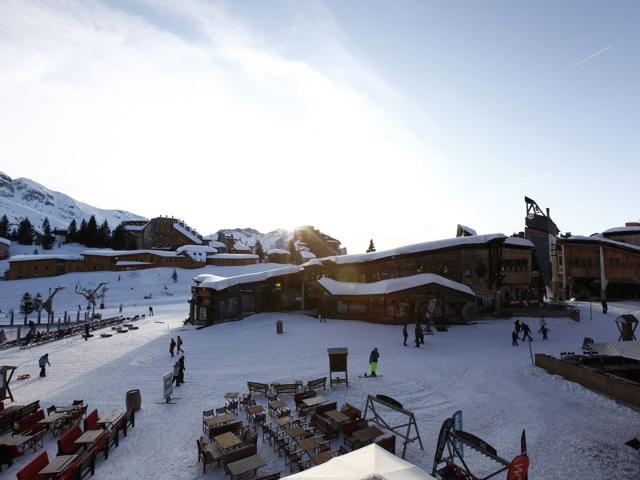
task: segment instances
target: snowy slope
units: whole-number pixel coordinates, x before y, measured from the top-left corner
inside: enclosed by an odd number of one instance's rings
[[[267,233],[263,233],[251,228],[239,228],[235,229],[223,229],[206,238],[218,239],[217,233],[221,232],[227,235],[231,235],[237,240],[250,247],[254,247],[257,241],[260,241],[265,252],[269,250],[269,249],[278,248],[286,249],[289,242],[293,236],[292,232],[282,229],[277,229]]]
[[[34,226],[40,227],[45,217],[49,218],[50,223],[53,228],[60,227],[65,229],[74,218],[79,224],[83,218],[88,220],[92,214],[100,224],[106,219],[111,227],[115,228],[122,220],[139,220],[145,218],[123,210],[110,210],[100,209],[76,200],[65,194],[51,190],[32,180],[25,178],[12,179],[0,171],[0,216],[5,213],[12,224],[17,224],[23,217],[28,217]]]

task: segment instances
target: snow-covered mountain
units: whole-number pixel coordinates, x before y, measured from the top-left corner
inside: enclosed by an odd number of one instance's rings
[[[94,214],[98,223],[107,220],[111,228],[115,228],[123,220],[144,220],[145,218],[123,210],[108,210],[100,209],[74,199],[62,193],[53,191],[34,181],[26,178],[11,179],[8,175],[0,172],[0,216],[6,214],[11,224],[17,224],[23,217],[28,217],[34,226],[39,227],[47,216],[52,227],[66,228],[74,218],[79,224],[83,218],[88,220]]]
[[[251,228],[239,228],[235,229],[224,229],[205,238],[217,239],[219,232],[229,235],[250,247],[254,247],[258,239],[262,245],[265,252],[273,248],[279,248],[286,249],[289,241],[293,238],[293,233],[283,229],[277,229],[267,233],[263,233]]]

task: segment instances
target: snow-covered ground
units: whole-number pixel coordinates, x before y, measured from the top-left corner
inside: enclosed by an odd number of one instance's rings
[[[460,408],[463,412],[465,429],[488,441],[507,459],[519,453],[520,430],[526,429],[531,462],[530,479],[638,479],[640,459],[624,442],[639,434],[640,413],[532,366],[528,346],[511,347],[512,320],[491,320],[426,337],[425,347],[402,346],[400,327],[330,319],[326,324],[302,314],[259,314],[239,322],[223,324],[199,330],[181,326],[188,306],[182,301],[155,305],[156,316],[140,321],[140,330],[106,339],[94,338],[86,342],[79,337],[31,349],[0,352],[0,364],[18,365],[17,374],[30,373],[36,379],[12,384],[18,404],[40,399],[42,407],[82,398],[101,412],[123,408],[126,390],[140,388],[144,406],[137,416],[135,428],[106,461],[99,460],[95,477],[102,479],[121,479],[125,470],[129,479],[201,479],[201,466],[197,464],[195,440],[201,433],[201,411],[223,405],[225,391],[246,391],[246,381],[290,381],[328,375],[327,347],[347,346],[349,350],[350,386],[328,389],[325,396],[342,404],[345,400],[363,408],[367,393],[381,393],[394,397],[415,413],[424,445],[424,452],[414,443],[408,449],[407,459],[430,472],[438,431],[443,420]],[[579,323],[566,319],[548,319],[551,339],[544,343],[536,333],[532,347],[534,352],[578,351],[585,335],[601,341],[616,340],[615,312],[640,310],[637,303],[612,304],[607,317],[594,308],[590,321],[588,304],[580,304],[583,320]],[[168,353],[169,339],[180,334],[185,341],[186,383],[178,389],[174,405],[162,404],[162,377],[174,364]],[[382,378],[362,379],[356,376],[366,370],[369,352],[375,345],[380,352],[379,372]],[[262,471],[287,471],[283,461],[259,438],[258,450],[270,462]],[[48,351],[52,365],[46,379],[37,379],[37,358]],[[278,319],[285,320],[285,335],[276,335],[274,322]],[[9,479],[32,455],[28,455],[6,472]],[[145,306],[127,306],[126,314],[144,313]],[[211,469],[205,477],[223,479],[221,470]],[[48,436],[45,447],[55,455],[55,440]],[[537,320],[527,319],[534,332],[537,328]],[[291,406],[294,400],[284,396]]]

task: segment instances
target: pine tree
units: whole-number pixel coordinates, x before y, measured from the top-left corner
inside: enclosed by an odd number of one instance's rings
[[[129,243],[128,234],[123,225],[119,224],[115,229],[111,237],[111,247],[115,250],[123,250],[128,249]]]
[[[259,258],[261,263],[263,261],[265,254],[263,247],[260,241],[258,240],[257,239],[255,246],[255,253]]]
[[[73,219],[70,223],[67,232],[67,234],[65,239],[65,243],[69,243],[76,242],[77,240],[78,234],[77,223],[75,219]]]
[[[42,246],[44,250],[48,250],[52,248],[55,242],[55,238],[52,234],[50,224],[47,216],[45,218],[42,224],[43,235]]]
[[[17,241],[18,237],[18,230],[15,226],[11,231],[8,238],[13,241]]]
[[[172,279],[174,283],[177,283],[178,279],[178,275],[176,270],[175,267],[171,276],[171,280]]]
[[[111,240],[111,231],[108,224],[106,218],[99,228],[97,234],[97,246],[101,248],[106,248],[110,246]]]
[[[24,316],[25,314],[25,319],[26,319],[28,315],[34,311],[34,305],[33,300],[29,293],[25,292],[22,298],[20,306],[20,311]]]
[[[376,250],[374,243],[372,239],[370,239],[370,241],[368,249],[365,251],[368,253],[377,251]]]
[[[33,311],[37,312],[41,311],[43,307],[43,302],[44,304],[42,297],[40,293],[37,293],[35,297],[33,299]]]
[[[92,215],[89,220],[87,224],[86,231],[86,239],[85,245],[88,247],[94,247],[98,246],[98,240],[99,242],[98,233],[98,228],[95,216]]]
[[[81,244],[85,245],[87,244],[86,240],[87,236],[87,223],[85,219],[82,219],[80,227],[77,233],[76,241]]]
[[[5,213],[0,220],[0,237],[7,238],[9,237],[10,233],[9,225],[9,221],[7,216]]]
[[[24,218],[20,223],[18,228],[17,235],[17,240],[19,244],[26,245],[32,245],[33,243],[34,230],[32,225],[28,218]]]

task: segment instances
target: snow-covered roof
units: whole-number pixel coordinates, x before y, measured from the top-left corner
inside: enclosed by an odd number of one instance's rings
[[[218,248],[224,248],[228,247],[223,243],[219,241],[212,239],[207,239],[208,242],[211,247]]]
[[[358,263],[372,261],[394,256],[411,254],[438,250],[447,248],[480,245],[484,245],[490,242],[503,239],[506,244],[531,248],[535,247],[530,241],[519,237],[507,237],[503,234],[487,234],[482,235],[452,238],[415,244],[396,248],[389,250],[366,253],[335,256],[328,257],[324,259],[340,264]]]
[[[304,249],[299,251],[301,258],[306,259],[315,259],[316,257],[316,255],[314,253],[307,249]]]
[[[130,231],[142,231],[146,227],[146,223],[145,225],[125,225],[124,228],[125,230]]]
[[[264,281],[270,278],[280,276],[295,274],[304,270],[301,266],[288,266],[282,268],[247,274],[224,278],[202,278],[205,276],[201,275],[194,278],[194,281],[200,280],[199,286],[206,288],[210,288],[219,291],[236,285],[254,283]],[[212,275],[211,277],[216,277]]]
[[[234,259],[238,260],[245,259],[259,259],[258,255],[252,254],[246,254],[226,253],[220,253],[211,255],[207,258],[214,259]]]
[[[81,256],[69,254],[48,254],[46,255],[16,255],[9,258],[9,262],[17,262],[39,260],[82,260]]]
[[[566,242],[571,242],[591,244],[598,244],[607,245],[612,247],[630,250],[635,252],[640,253],[640,246],[629,243],[623,242],[618,241],[606,238],[599,234],[596,234],[588,237],[582,236],[572,236],[563,240]]]
[[[176,249],[176,253],[187,252],[191,252],[212,253],[217,253],[217,249],[213,247],[205,245],[185,245]]]
[[[342,455],[337,456],[322,464],[294,474],[284,477],[283,480],[308,480],[312,479],[335,480],[363,480],[367,479],[394,480],[435,480],[435,478],[417,466],[395,455],[376,444],[371,444],[367,446]]]
[[[322,261],[322,259],[318,259],[314,258],[302,264],[301,263],[301,267],[308,267],[315,266],[324,267],[324,265]]]
[[[267,251],[267,255],[289,255],[290,253],[288,250],[276,248],[273,248]]]
[[[193,278],[194,283],[198,284],[198,285],[202,283],[202,282],[209,281],[221,280],[227,277],[223,277],[211,274],[200,274]]]
[[[472,289],[465,285],[440,276],[436,274],[428,273],[423,273],[410,276],[383,280],[370,283],[342,282],[325,277],[318,280],[318,283],[332,295],[337,296],[383,295],[406,290],[427,285],[436,285],[457,291],[467,295],[476,296]]]
[[[201,244],[202,240],[194,233],[186,228],[184,225],[179,222],[174,222],[173,225],[174,228],[188,238],[194,243],[197,244]]]
[[[11,241],[3,237],[0,237],[0,243],[9,246],[11,246]]]
[[[116,262],[117,267],[118,266],[137,266],[148,265],[152,265],[152,263],[150,262],[136,261],[120,261]]]
[[[233,246],[233,249],[239,251],[251,251],[251,249],[249,246],[238,240],[238,241],[235,242]]]
[[[101,249],[89,249],[81,252],[80,255],[110,256],[109,257],[123,256],[141,254],[148,254],[165,257],[175,257],[177,253],[173,251],[157,250],[123,250]]]
[[[472,228],[465,225],[460,224],[459,223],[458,228],[469,235],[474,236],[478,235],[477,234],[476,230]]]
[[[640,234],[640,226],[625,226],[623,227],[616,227],[608,229],[603,232],[603,234]]]

